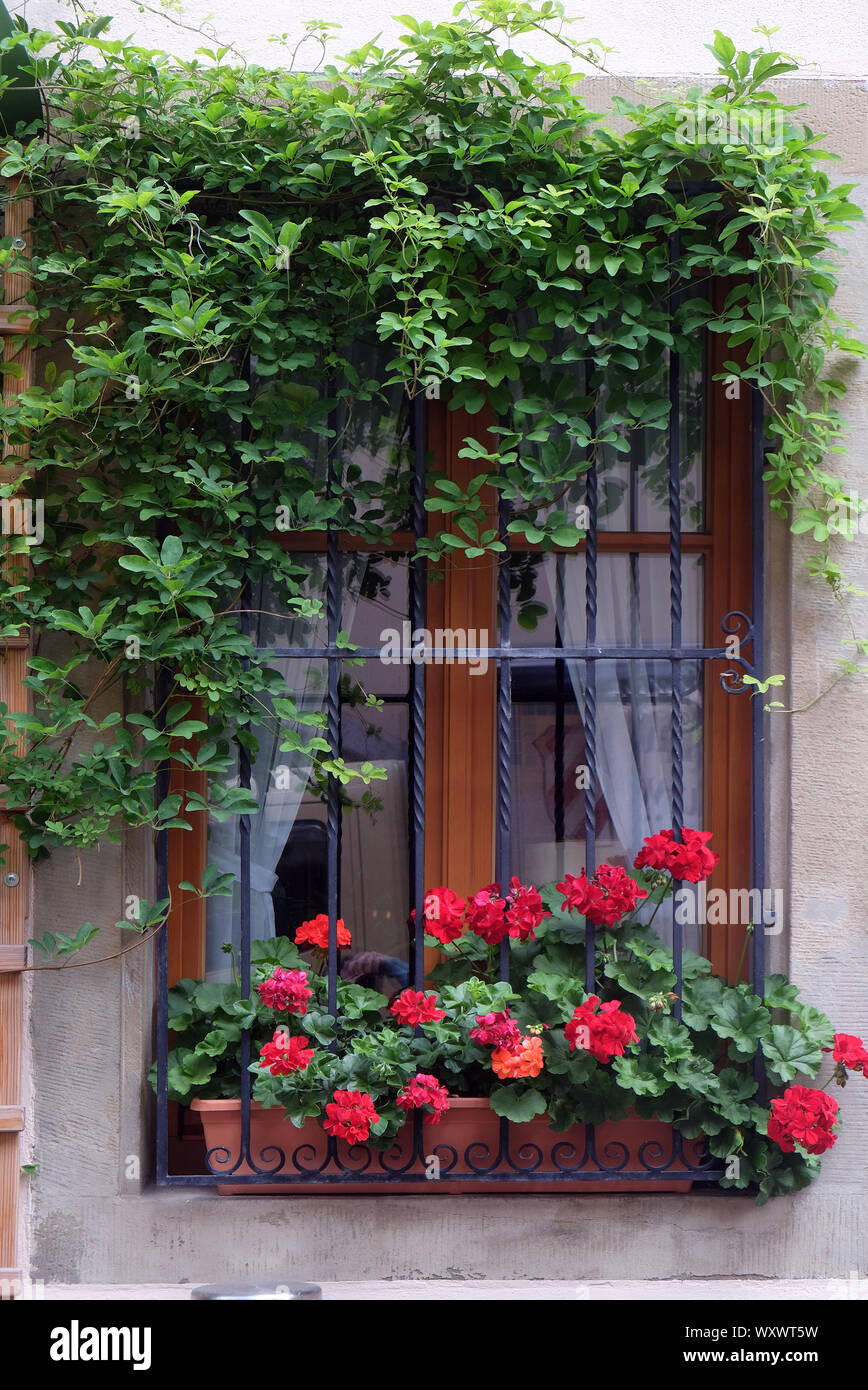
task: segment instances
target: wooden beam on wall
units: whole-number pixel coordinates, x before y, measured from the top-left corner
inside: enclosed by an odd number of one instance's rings
[[[24,1019],[23,965],[30,904],[30,858],[6,811],[0,809],[0,840],[7,845],[0,881],[0,1268],[14,1276],[19,1273],[18,1228],[18,1203],[20,1184],[19,1133],[23,1126],[21,1062]],[[0,310],[0,326],[4,361],[14,361],[21,370],[20,377],[4,376],[3,396],[6,403],[32,384],[32,350],[20,340],[30,323],[25,297],[31,286],[29,274],[9,272],[3,274],[3,304]],[[0,643],[0,698],[13,713],[27,708],[27,691],[24,685],[30,643],[19,639]],[[28,242],[33,204],[17,179],[5,180],[4,235]],[[11,445],[4,436],[0,474],[4,482],[17,480],[29,455],[28,444]],[[18,582],[30,571],[26,554],[8,554],[4,546],[0,569],[6,579],[14,573]]]

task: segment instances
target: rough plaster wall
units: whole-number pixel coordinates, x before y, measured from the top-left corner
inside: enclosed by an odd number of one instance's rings
[[[35,976],[32,1041],[38,1123],[39,1200],[80,1189],[92,1196],[109,1195],[117,1190],[116,1168],[120,1116],[117,1061],[122,1020],[119,961],[79,968],[77,956],[63,968]],[[82,959],[92,961],[121,949],[123,933],[108,925],[123,916],[122,877],[123,847],[103,842],[97,852],[78,855],[70,849],[57,852],[37,867],[34,876],[34,915],[37,937],[48,930],[74,933],[85,920],[107,927],[84,951]],[[106,714],[114,702],[109,696],[96,704],[100,714]]]
[[[804,1194],[757,1209],[743,1197],[436,1198],[220,1199],[211,1194],[143,1191],[125,1177],[125,1157],[148,1155],[149,1106],[142,1078],[150,1046],[151,964],[144,950],[118,962],[37,979],[33,1024],[36,1142],[41,1169],[33,1184],[33,1274],[52,1280],[161,1281],[241,1276],[350,1278],[430,1276],[588,1278],[743,1274],[842,1278],[853,1268],[865,1272],[868,1220],[864,1191],[868,1088],[856,1077],[842,1097],[847,1125],[818,1182]],[[809,1000],[830,1011],[839,1030],[864,1032],[868,1007],[868,933],[862,905],[866,831],[866,792],[860,773],[868,746],[865,689],[856,681],[841,686],[805,715],[772,721],[770,787],[771,883],[788,891],[790,972]],[[816,57],[818,80],[790,84],[788,99],[808,101],[807,119],[843,157],[835,175],[860,183],[855,195],[865,206],[868,153],[865,81],[828,81],[830,74],[861,75],[865,69],[865,18],[861,3],[836,5],[836,23],[819,30],[813,6],[787,5],[781,44]],[[829,681],[839,655],[842,630],[829,597],[804,579],[802,544],[791,547],[785,529],[773,521],[769,549],[769,670],[791,672],[788,692],[798,705],[810,701]],[[746,41],[754,16],[753,4],[728,5],[726,21],[698,14],[692,5],[652,6],[634,0],[621,11],[583,4],[589,31],[617,45],[619,72],[656,72],[662,80],[682,69],[708,70],[700,45],[715,22]],[[121,849],[107,846],[87,861],[81,886],[74,855],[59,855],[36,871],[35,931],[117,919],[126,892],[141,891],[150,860],[142,841]],[[852,430],[849,458],[829,465],[868,498],[868,370],[848,367],[852,390],[843,410]],[[290,25],[280,11],[263,13],[220,2],[214,9],[220,34],[242,36],[248,52],[268,62],[278,50],[257,47],[257,37]],[[848,236],[837,309],[868,332],[865,280],[868,232]],[[119,3],[102,6],[128,18],[115,29],[180,51],[186,43],[151,16]],[[327,19],[347,18],[343,47],[369,36],[391,8],[378,4],[331,5]],[[854,582],[868,590],[868,549],[864,540],[842,550]],[[623,80],[592,79],[588,103],[602,111]],[[57,5],[31,3],[26,10],[32,24],[65,12]],[[118,933],[108,931],[90,953],[102,955]],[[435,18],[452,7],[429,0],[424,13]],[[769,943],[776,958],[787,952],[779,937]],[[864,602],[858,631],[868,626]]]
[[[864,906],[864,877],[868,846],[868,793],[864,777],[868,701],[864,680],[848,680],[791,722],[791,834],[794,853],[790,953],[792,978],[803,987],[803,995],[828,1011],[839,1031],[865,1034],[868,1015],[868,928]],[[829,685],[837,660],[854,649],[840,647],[847,635],[830,594],[801,578],[808,545],[799,538],[793,544],[792,687],[798,705],[805,705]],[[868,1151],[868,1086],[857,1078],[840,1097],[846,1123],[823,1181],[864,1193]],[[829,464],[863,500],[868,499],[868,371],[847,363],[843,373],[851,389],[844,410],[851,432],[849,456]],[[865,268],[868,263],[868,233],[863,225],[849,241],[850,256],[839,263],[838,313],[858,323],[863,338],[868,330]],[[868,591],[868,538],[863,536],[854,544],[837,541],[833,554],[857,588]],[[868,629],[868,602],[855,600],[856,632],[863,637]],[[868,187],[863,173],[853,195],[864,209],[868,204]]]

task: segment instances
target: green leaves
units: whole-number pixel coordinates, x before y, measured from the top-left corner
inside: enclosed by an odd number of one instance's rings
[[[649,1025],[648,1034],[648,1042],[661,1049],[667,1060],[674,1061],[691,1056],[694,1049],[694,1043],[688,1029],[671,1016],[659,1016],[655,1015]]]
[[[620,1085],[639,1096],[660,1096],[669,1088],[669,1082],[664,1075],[660,1062],[644,1055],[637,1058],[624,1056],[615,1058],[612,1064]]]
[[[518,1124],[525,1123],[546,1112],[546,1102],[544,1096],[538,1091],[519,1085],[512,1086],[498,1086],[493,1089],[489,1097],[492,1110],[498,1115]]]
[[[697,1056],[663,1065],[663,1076],[667,1081],[679,1087],[682,1091],[711,1098],[713,1104],[718,1088],[718,1080],[710,1060]]]
[[[734,1125],[742,1125],[750,1119],[753,1111],[750,1101],[757,1091],[757,1083],[753,1076],[733,1068],[725,1068],[718,1074],[718,1087],[714,1099],[715,1108]]]
[[[800,992],[796,986],[788,982],[785,976],[781,974],[771,974],[766,977],[764,988],[764,1002],[769,1009],[791,1009],[796,1006]]]
[[[203,1052],[178,1049],[169,1054],[168,1080],[169,1094],[171,1099],[184,1103],[189,1100],[191,1092],[195,1090],[200,1092],[204,1085],[209,1082],[214,1075],[217,1068],[217,1060]]]
[[[814,1077],[821,1065],[823,1056],[820,1045],[800,1031],[788,1025],[774,1025],[771,1029],[771,1037],[764,1037],[762,1041],[762,1051],[767,1060],[770,1073],[782,1083],[790,1083],[800,1071]]]
[[[760,1000],[745,987],[724,990],[709,1019],[709,1026],[719,1037],[733,1040],[731,1051],[752,1057],[759,1039],[766,1033],[769,1020],[769,1013]]]
[[[201,886],[197,887],[189,881],[181,881],[178,885],[180,889],[195,893],[199,898],[206,898],[214,896],[231,896],[236,878],[234,873],[221,873],[214,864],[207,864],[204,869],[201,878]]]
[[[614,959],[606,964],[604,973],[607,977],[616,981],[619,988],[646,1000],[651,994],[665,994],[674,989],[676,978],[674,971],[666,969],[655,969],[645,961]]]
[[[54,933],[46,932],[41,939],[28,938],[28,944],[32,946],[48,959],[65,956],[78,952],[96,936],[99,929],[88,922],[81,925],[73,937],[61,932]]]

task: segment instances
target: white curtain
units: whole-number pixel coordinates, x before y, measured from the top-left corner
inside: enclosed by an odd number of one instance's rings
[[[637,853],[645,836],[672,824],[668,787],[669,743],[669,703],[659,706],[652,703],[648,662],[596,661],[596,746],[599,787],[605,799],[618,840],[630,860]],[[626,572],[615,562],[622,557],[601,556],[598,564],[597,627],[601,645],[631,645],[635,636],[627,599]],[[569,557],[563,559],[563,612],[558,612],[557,555],[545,556],[544,569],[550,599],[565,645],[585,644],[585,565]],[[668,591],[652,590],[643,594],[643,606],[648,615],[643,636],[647,642],[653,634],[653,618],[669,611]],[[577,659],[565,662],[579,711],[584,709],[585,664]],[[627,690],[622,690],[620,676],[626,675]]]
[[[670,662],[631,660],[596,661],[596,745],[598,782],[627,865],[631,865],[644,837],[672,825],[671,794],[671,733]],[[600,646],[667,645],[669,640],[669,583],[655,583],[650,563],[644,568],[640,584],[641,610],[631,614],[629,556],[599,555],[597,629]],[[585,645],[585,565],[580,561],[563,558],[563,611],[558,611],[557,556],[546,556],[544,566],[549,595],[565,645]],[[699,712],[684,689],[684,757],[685,823],[701,825],[702,769],[701,718],[693,731],[688,728],[690,711]],[[696,641],[702,602],[699,575],[685,590],[685,642]],[[566,662],[577,707],[584,712],[585,664],[579,660]],[[672,936],[672,902],[667,899],[654,917],[655,930],[666,940]],[[694,950],[701,950],[701,928],[686,926],[684,942]],[[659,687],[654,701],[651,680]],[[683,665],[683,679],[692,667]]]

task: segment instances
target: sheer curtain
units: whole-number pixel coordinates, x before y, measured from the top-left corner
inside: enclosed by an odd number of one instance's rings
[[[596,661],[597,716],[596,721],[597,770],[600,788],[607,804],[616,834],[629,860],[636,855],[644,837],[672,823],[669,795],[669,701],[662,706],[653,701],[649,673],[650,661]],[[577,558],[548,555],[544,561],[544,571],[553,610],[565,645],[585,644],[585,566]],[[597,626],[601,644],[633,645],[637,637],[635,617],[631,612],[618,556],[601,556],[598,567]],[[643,594],[646,642],[663,617],[668,621],[669,592],[648,586]],[[569,659],[566,664],[578,710],[584,710],[585,686],[585,662]],[[558,567],[561,571],[563,602],[559,602]]]

